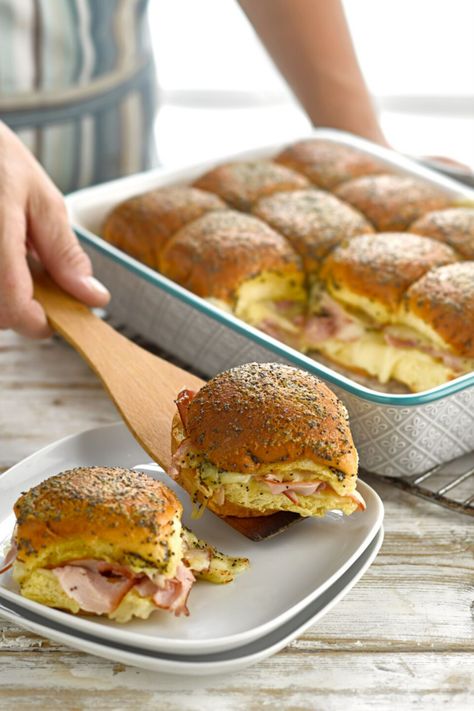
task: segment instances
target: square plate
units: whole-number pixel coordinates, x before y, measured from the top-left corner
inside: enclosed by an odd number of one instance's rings
[[[105,641],[100,638],[75,630],[71,630],[66,626],[46,619],[40,614],[27,610],[12,602],[3,602],[0,606],[0,615],[14,623],[57,642],[113,661],[131,665],[156,672],[162,672],[180,675],[203,675],[235,672],[254,664],[280,651],[333,608],[354,586],[370,566],[379,551],[383,541],[383,528],[381,528],[361,555],[340,578],[315,600],[282,625],[271,632],[245,645],[226,651],[200,655],[178,655],[139,649],[114,642]]]
[[[207,510],[200,520],[192,521],[190,498],[162,471],[152,475],[163,480],[184,503],[183,522],[194,530],[196,534],[230,555],[242,556],[250,558],[250,567],[231,584],[222,586],[200,581],[193,589],[189,601],[190,618],[177,618],[165,612],[156,612],[147,620],[134,620],[124,625],[98,617],[77,616],[47,607],[22,597],[9,572],[0,576],[0,603],[9,601],[68,627],[109,640],[144,649],[173,653],[202,654],[227,650],[250,642],[280,626],[311,603],[348,570],[373,539],[383,521],[383,506],[379,496],[366,484],[360,481],[359,490],[367,504],[366,512],[357,512],[348,517],[332,513],[321,519],[303,520],[274,539],[253,543],[233,530]],[[14,526],[13,505],[21,492],[62,471],[79,466],[95,465],[132,467],[150,461],[123,423],[118,423],[66,438],[48,446],[14,466],[0,477],[0,542],[8,543]]]

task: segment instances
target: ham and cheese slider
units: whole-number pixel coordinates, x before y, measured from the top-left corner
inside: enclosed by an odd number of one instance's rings
[[[430,184],[405,175],[369,175],[348,181],[337,188],[335,194],[341,199],[349,203],[363,214],[378,231],[406,231],[412,223],[427,212],[444,208],[449,205],[449,200],[445,193]]]
[[[170,239],[162,252],[160,270],[163,274],[199,296],[207,299],[219,307],[233,313],[239,318],[292,345],[299,345],[300,322],[302,318],[306,300],[304,285],[304,274],[300,258],[286,239],[266,224],[255,217],[231,210],[208,214],[187,225]]]
[[[457,260],[457,255],[449,246],[428,238],[408,233],[395,233],[391,232],[358,236],[336,248],[327,258],[321,270],[319,289],[313,289],[312,317],[308,322],[306,336],[308,347],[316,349],[330,359],[350,369],[374,376],[384,383],[393,378],[415,391],[428,389],[446,380],[446,368],[425,353],[412,349],[407,350],[392,344],[385,338],[387,326],[400,323],[401,304],[409,287],[431,269]]]
[[[468,260],[474,260],[474,207],[454,207],[449,209],[433,211],[427,214],[415,221],[410,227],[410,232],[431,237],[450,245],[463,257]]]
[[[195,187],[214,193],[220,197],[231,206],[241,211],[248,212],[259,198],[283,191],[289,191],[309,186],[309,181],[302,175],[290,169],[267,160],[243,161],[220,165],[209,171],[194,182]]]
[[[404,297],[400,311],[399,320],[403,328],[386,328],[386,338],[390,344],[407,350],[420,351],[446,370],[446,381],[474,370],[474,260],[450,264],[431,270],[409,288]]]
[[[275,161],[303,174],[315,185],[326,190],[331,190],[344,182],[360,176],[382,173],[387,173],[389,169],[379,160],[351,146],[336,143],[327,139],[315,138],[300,141],[287,147],[276,157]]]
[[[323,516],[328,510],[337,509],[348,515],[366,506],[356,489],[358,458],[349,427],[347,411],[332,391],[312,374],[284,365],[249,363],[214,376],[197,394],[184,389],[177,397],[178,411],[173,422],[172,435],[173,469],[170,473],[188,492],[197,507],[208,507],[221,516],[249,517],[270,515],[278,511],[292,511],[304,516]]]
[[[146,475],[120,468],[87,467],[71,470],[51,477],[22,495],[14,506],[17,522],[11,549],[3,570],[13,565],[13,577],[18,582],[22,595],[43,604],[75,613],[103,615],[120,622],[126,622],[134,616],[146,619],[154,610],[163,609],[178,615],[188,615],[187,599],[196,577],[203,577],[214,582],[228,582],[249,563],[244,559],[229,559],[198,539],[181,525],[182,506],[173,493],[160,482]]]
[[[224,209],[225,205],[216,195],[186,186],[172,186],[155,189],[128,199],[118,204],[107,216],[102,229],[104,239],[133,257],[154,269],[158,269],[161,250],[169,238],[183,226],[207,212]]]

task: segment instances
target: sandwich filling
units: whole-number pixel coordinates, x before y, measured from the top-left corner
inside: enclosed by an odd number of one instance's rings
[[[274,272],[264,272],[258,276],[242,283],[236,292],[235,303],[231,305],[219,299],[207,299],[222,309],[234,313],[236,317],[274,337],[294,347],[299,348],[301,329],[304,320],[304,311],[306,303],[306,295],[303,288],[301,276],[296,273],[290,276]]]
[[[184,470],[192,470],[194,474],[188,481],[187,487],[195,506],[193,515],[198,518],[209,503],[221,507],[228,503],[267,513],[282,510],[292,511],[303,516],[322,516],[329,510],[337,509],[348,515],[358,509],[365,510],[365,502],[356,489],[356,474],[349,476],[333,468],[316,463],[309,459],[260,465],[257,473],[247,474],[222,470],[210,461],[203,452],[194,447],[186,432],[187,408],[194,394],[187,390],[180,393],[177,402],[183,428],[175,428],[174,435],[179,444],[173,456],[173,468],[169,474],[179,481]],[[189,490],[189,480],[193,490]]]
[[[248,560],[228,557],[201,541],[189,529],[182,529],[180,521],[177,517],[175,522],[178,535],[172,546],[171,558],[176,558],[176,564],[165,574],[135,554],[130,558],[125,555],[121,561],[86,558],[64,560],[60,563],[40,566],[18,560],[16,546],[13,541],[0,573],[13,567],[13,578],[19,585],[23,596],[49,606],[67,610],[74,613],[90,613],[107,616],[119,622],[128,622],[133,616],[146,619],[154,609],[167,610],[177,616],[188,615],[187,600],[196,578],[202,578],[217,583],[229,582],[248,565]]]
[[[307,350],[318,351],[333,361],[346,367],[362,371],[384,383],[394,379],[405,384],[414,392],[428,390],[474,369],[474,360],[458,357],[433,333],[422,333],[418,321],[412,323],[407,315],[401,310],[390,317],[383,307],[370,301],[370,309],[358,299],[352,300],[348,293],[344,293],[344,304],[317,286],[312,295],[310,314],[306,322],[303,339]]]

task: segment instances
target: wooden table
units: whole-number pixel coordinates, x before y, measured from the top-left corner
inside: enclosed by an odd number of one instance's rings
[[[199,678],[186,678],[156,674],[89,656],[45,640],[0,619],[0,708],[18,711],[22,709],[140,709],[250,711],[268,708],[304,711],[311,709],[355,711],[370,709],[397,711],[447,708],[451,711],[474,708],[473,571],[473,519],[449,512],[373,479],[369,482],[380,494],[386,506],[385,542],[374,564],[349,595],[323,619],[282,652],[252,668],[233,675]],[[117,414],[94,376],[72,350],[57,340],[33,342],[10,333],[0,333],[0,472],[46,444],[64,436],[117,420]]]

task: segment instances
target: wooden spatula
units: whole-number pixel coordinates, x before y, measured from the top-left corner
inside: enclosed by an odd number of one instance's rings
[[[56,286],[45,273],[34,274],[35,298],[44,308],[51,326],[73,346],[99,377],[132,434],[142,447],[165,471],[169,471],[171,463],[171,422],[176,411],[175,398],[183,387],[199,390],[204,381],[136,345],[92,313],[88,308]],[[273,536],[301,517],[293,512],[279,512],[270,516],[246,518],[221,517],[230,525],[251,540],[257,541]]]

